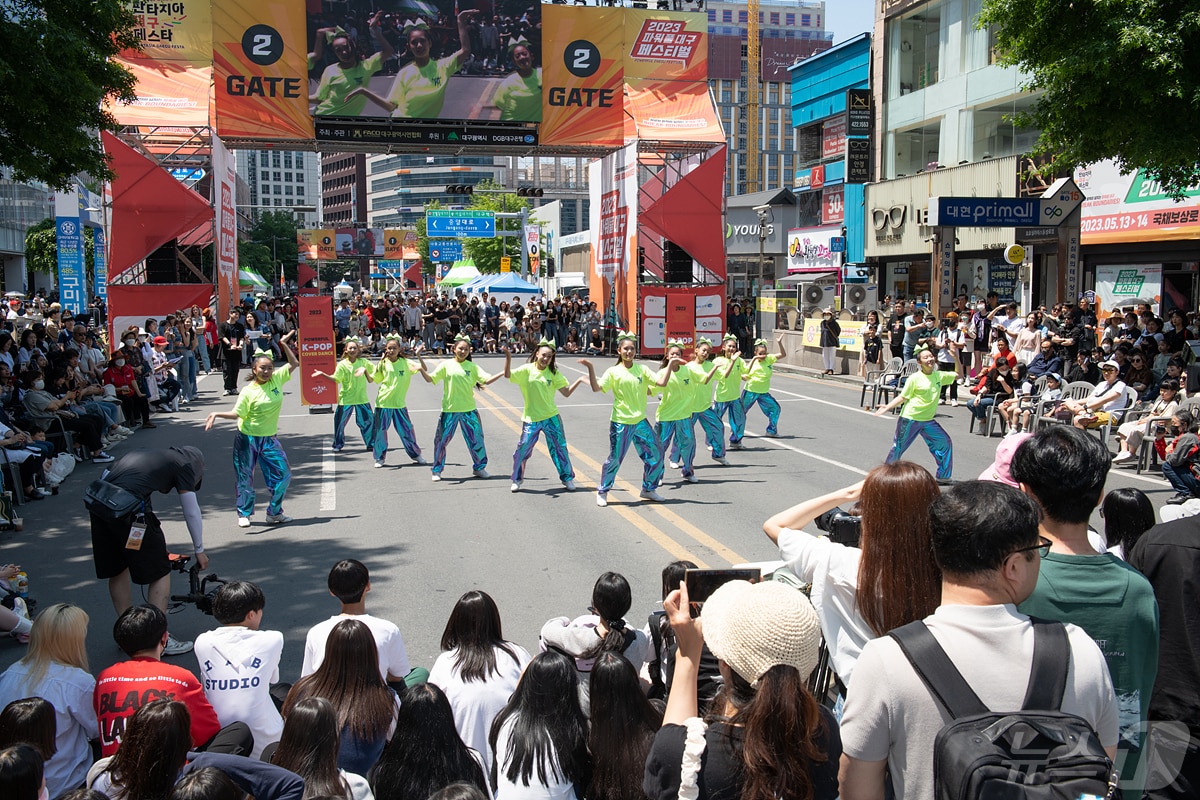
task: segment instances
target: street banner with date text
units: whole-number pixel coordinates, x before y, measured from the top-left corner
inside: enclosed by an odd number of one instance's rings
[[[333,331],[333,317],[332,298],[328,296],[300,296],[298,300],[299,324],[297,344],[302,404],[306,406],[320,406],[333,405],[336,401],[336,384],[324,379],[311,377],[315,369],[331,375],[336,368],[336,348]]]

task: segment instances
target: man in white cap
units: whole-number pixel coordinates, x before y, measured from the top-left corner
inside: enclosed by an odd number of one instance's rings
[[[1094,429],[1119,420],[1120,410],[1124,410],[1125,404],[1124,400],[1126,385],[1119,377],[1120,364],[1111,359],[1100,363],[1101,381],[1095,388],[1090,396],[1083,401],[1065,400],[1062,405],[1073,413],[1072,425],[1081,429]]]

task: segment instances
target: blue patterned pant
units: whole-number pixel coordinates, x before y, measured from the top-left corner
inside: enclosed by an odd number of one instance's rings
[[[739,443],[745,436],[746,409],[741,398],[727,401],[716,401],[711,410],[719,424],[722,417],[728,414],[730,432],[729,443]],[[714,456],[717,450],[714,446]]]
[[[439,417],[435,433],[434,447],[433,474],[439,474],[444,470],[447,447],[456,429],[461,425],[465,442],[472,455],[473,470],[483,470],[488,462],[485,446],[482,424],[477,411],[468,412],[442,412]]]
[[[920,421],[900,417],[897,422],[894,444],[886,459],[886,464],[892,464],[900,460],[903,454],[919,435],[924,440],[937,464],[936,479],[949,479],[952,473],[953,463],[952,443],[947,433],[936,420]]]
[[[252,474],[257,463],[261,468],[266,485],[271,494],[267,510],[268,514],[282,514],[282,502],[291,480],[291,471],[286,454],[275,436],[264,437],[247,435],[239,432],[235,435],[233,458],[236,480],[237,510],[238,516],[249,517],[253,514],[255,502],[255,492]]]
[[[389,428],[394,426],[400,437],[401,442],[408,456],[414,460],[421,455],[421,450],[416,441],[413,427],[406,408],[387,408],[377,407],[374,411],[372,434],[374,456],[377,461],[384,461],[388,448],[387,433]]]
[[[721,458],[725,455],[724,432],[724,426],[722,422],[720,413],[715,408],[711,407],[693,415],[693,420],[699,423],[704,433],[706,443],[711,449],[713,458]]]
[[[610,453],[602,469],[599,493],[606,493],[611,490],[622,462],[632,442],[644,465],[642,489],[651,492],[660,485],[664,474],[663,447],[649,421],[644,419],[636,424],[610,422]]]
[[[524,422],[513,460],[512,482],[520,482],[524,479],[525,464],[532,454],[540,434],[544,432],[551,459],[557,471],[560,481],[565,482],[575,478],[569,455],[561,415],[556,416],[536,422]]]
[[[768,422],[766,430],[768,434],[777,434],[777,427],[781,412],[780,404],[768,393],[759,393],[744,391],[742,395],[743,415],[747,412],[757,403],[766,415]]]
[[[338,451],[342,450],[345,444],[344,431],[352,412],[365,444],[368,449],[372,449],[373,443],[373,427],[372,410],[370,404],[344,405],[338,404],[334,410],[334,425],[333,450]]]
[[[663,451],[666,452],[667,446],[673,440],[678,452],[677,458],[683,475],[689,476],[694,474],[694,466],[696,445],[693,416],[682,419],[656,423],[655,432],[661,443]]]

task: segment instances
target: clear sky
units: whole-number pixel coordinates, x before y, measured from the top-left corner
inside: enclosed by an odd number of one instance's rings
[[[840,43],[859,34],[873,31],[875,2],[871,0],[825,0],[826,15],[825,30],[834,32],[834,44]]]

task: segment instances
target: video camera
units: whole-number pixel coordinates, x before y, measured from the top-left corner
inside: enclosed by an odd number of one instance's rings
[[[828,534],[830,540],[836,543],[858,548],[861,535],[861,516],[847,512],[840,508],[835,508],[819,516],[815,521],[818,528]]]
[[[213,615],[213,600],[216,593],[227,581],[218,577],[214,572],[200,578],[200,566],[197,562],[188,567],[191,557],[186,555],[172,555],[170,562],[172,571],[187,573],[189,578],[189,590],[187,595],[171,595],[170,600],[177,605],[187,603],[195,605],[198,610],[209,615]]]

